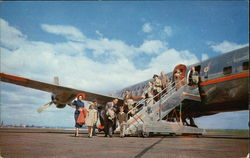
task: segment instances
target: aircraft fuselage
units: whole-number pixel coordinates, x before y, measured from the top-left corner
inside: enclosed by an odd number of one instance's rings
[[[200,104],[187,102],[183,107],[185,107],[183,112],[192,117],[198,117],[206,115],[210,115],[222,112],[236,111],[241,110],[248,110],[249,108],[248,96],[249,84],[249,46],[243,48],[232,51],[196,64],[191,65],[187,67],[184,65],[179,66],[182,70],[185,81],[188,85],[189,81],[189,75],[192,67],[194,67],[199,74],[199,80],[198,87],[201,100]],[[131,91],[135,99],[140,99],[143,92],[147,87],[147,82],[152,80],[152,79],[137,84],[130,87],[124,89],[115,94],[123,98],[125,90]],[[176,71],[176,67],[172,72],[168,74],[172,81],[175,80],[173,75]]]

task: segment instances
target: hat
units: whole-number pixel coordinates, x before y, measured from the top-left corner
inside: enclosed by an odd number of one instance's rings
[[[85,99],[85,94],[83,93],[79,93],[78,95],[77,93],[77,99],[79,100],[80,95],[84,101]]]
[[[153,78],[158,77],[158,76],[159,75],[155,74],[154,73]]]

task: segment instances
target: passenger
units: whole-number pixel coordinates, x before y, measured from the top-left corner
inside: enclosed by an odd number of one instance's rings
[[[181,79],[182,81],[181,77],[182,79],[182,74],[180,70],[178,68],[177,71],[174,75],[174,77],[176,89],[177,91],[181,86]]]
[[[195,67],[192,67],[192,74],[191,72],[192,77],[192,81],[193,85],[197,85],[199,81],[199,74],[195,69]]]
[[[95,108],[93,104],[91,106],[90,104],[90,109],[88,111],[87,116],[85,122],[85,124],[88,128],[88,132],[89,136],[87,137],[92,138],[93,126],[96,124],[97,120],[97,110],[93,108]]]
[[[120,108],[120,112],[118,113],[117,118],[119,122],[120,128],[120,137],[123,138],[124,138],[125,134],[125,130],[127,122],[128,117],[126,113],[124,112],[124,108],[122,105]]]
[[[146,98],[146,106],[152,106],[154,101],[153,99],[154,95],[153,90],[153,83],[149,81],[148,83],[148,87],[146,91],[143,93],[142,97],[145,98]]]
[[[106,116],[104,128],[105,128],[105,136],[106,138],[108,134],[110,138],[111,136],[112,138],[113,131],[115,130],[116,124],[116,115],[117,107],[118,99],[113,99],[112,102],[109,102],[107,103],[105,108]]]
[[[165,90],[161,93],[164,94],[166,91],[167,93],[167,89],[169,82],[169,81],[168,77],[166,73],[162,71],[161,73],[161,77],[162,89]]]
[[[97,121],[99,119],[99,115],[101,115],[99,113],[100,112],[99,107],[96,100],[93,101],[89,108],[91,107],[91,105],[94,106],[94,109],[97,110]],[[97,129],[97,126],[96,123],[93,125],[93,132],[92,132],[92,136],[96,136],[96,129]],[[96,122],[98,122],[96,121]]]
[[[153,77],[154,79],[153,88],[154,86],[154,91],[155,101],[158,102],[156,101],[160,100],[161,94],[159,94],[162,90],[162,85],[161,80],[157,77],[159,76],[155,74]]]
[[[72,103],[76,108],[74,115],[75,121],[75,136],[78,137],[79,135],[79,128],[81,128],[83,124],[81,124],[77,123],[80,112],[84,112],[84,113],[86,117],[86,112],[85,114],[86,109],[83,101],[85,99],[85,95],[83,94],[78,94],[77,96],[77,100],[76,100]],[[83,119],[82,121],[84,121]]]
[[[105,105],[102,105],[98,106],[98,111],[99,115],[100,125],[98,127],[98,131],[101,132],[103,130],[105,133],[105,125],[107,121],[107,119]]]
[[[125,105],[124,110],[127,114],[130,110],[131,111],[131,113],[128,115],[134,114],[134,111],[132,111],[131,110],[133,109],[133,105],[134,103],[131,92],[127,90],[125,91],[125,95],[123,99],[124,99],[124,107]]]

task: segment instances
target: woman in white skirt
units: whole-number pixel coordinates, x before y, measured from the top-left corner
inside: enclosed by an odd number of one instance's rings
[[[97,122],[97,110],[93,108],[95,107],[92,105],[90,105],[88,112],[86,117],[85,124],[88,128],[88,132],[89,136],[88,137],[92,138],[93,125]]]

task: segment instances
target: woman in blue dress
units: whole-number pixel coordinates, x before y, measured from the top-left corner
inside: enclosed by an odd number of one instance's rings
[[[83,94],[78,94],[77,96],[77,100],[76,100],[72,103],[76,108],[74,115],[75,121],[75,127],[76,133],[75,131],[75,136],[79,136],[79,128],[83,127],[82,126],[82,125],[77,123],[77,120],[80,113],[85,106],[83,100],[85,99],[85,95]]]

